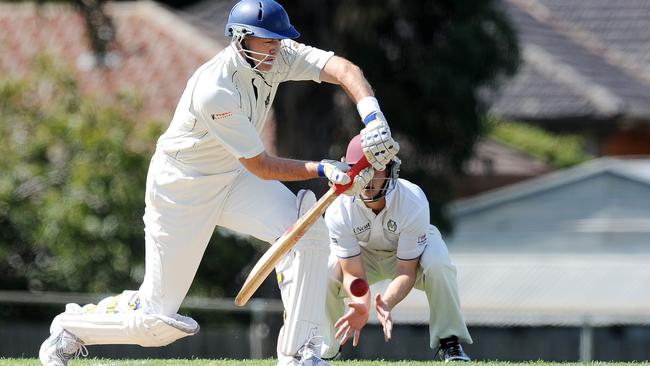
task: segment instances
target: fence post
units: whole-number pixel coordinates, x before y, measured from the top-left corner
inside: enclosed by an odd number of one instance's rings
[[[593,327],[588,317],[586,317],[580,329],[580,342],[579,346],[580,358],[580,362],[591,362],[593,358]]]
[[[249,328],[250,358],[253,359],[259,359],[264,358],[263,349],[264,341],[268,336],[270,332],[268,324],[266,324],[267,312],[266,306],[262,303],[258,301],[251,301],[251,322]]]

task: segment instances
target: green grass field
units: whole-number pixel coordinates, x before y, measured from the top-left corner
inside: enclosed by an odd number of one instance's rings
[[[72,360],[69,366],[275,366],[277,362],[273,359],[259,360],[188,360],[184,359],[172,360],[124,360],[92,359]],[[334,361],[330,363],[334,366],[411,366],[442,365],[442,362],[432,361],[400,361],[396,362],[390,361]],[[536,361],[538,362],[513,363],[515,362],[473,362],[469,365],[478,366],[584,366],[584,363],[568,363],[546,362]],[[35,359],[12,359],[0,358],[0,366],[40,366],[40,363]],[[631,366],[650,365],[650,362],[634,363],[626,363],[596,362],[592,365],[605,366]]]

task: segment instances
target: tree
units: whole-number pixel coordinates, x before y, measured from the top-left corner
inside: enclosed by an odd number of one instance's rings
[[[137,124],[129,116],[136,106],[127,95],[116,105],[103,105],[80,94],[72,77],[43,58],[29,80],[0,82],[0,130],[3,135],[0,186],[0,284],[5,288],[111,292],[137,286],[142,278],[144,246],[142,220],[146,168],[158,130],[155,124]],[[479,96],[481,90],[495,86],[499,79],[515,71],[519,56],[514,34],[494,0],[477,0],[400,2],[396,0],[360,1],[318,0],[285,4],[304,41],[347,57],[362,67],[373,86],[395,134],[403,146],[404,174],[424,187],[431,202],[432,222],[447,229],[442,207],[451,195],[444,176],[461,169],[477,138],[484,132],[485,105]],[[276,105],[278,125],[278,150],[281,155],[301,158],[340,157],[347,141],[362,126],[352,104],[346,101],[337,87],[324,88],[305,82],[290,88],[280,88]],[[192,291],[210,295],[234,295],[256,246],[243,239],[215,233]],[[102,0],[89,0],[94,9],[101,9]],[[320,181],[312,187],[321,190],[326,186]]]
[[[81,95],[72,76],[47,57],[39,57],[35,63],[34,74],[21,81],[7,80],[0,81],[0,134],[4,137],[0,149],[0,236],[0,287],[6,289],[57,290],[105,293],[137,288],[144,273],[144,240],[143,223],[145,182],[149,160],[161,125],[154,122],[136,121],[130,117],[137,114],[137,97],[123,95],[116,104],[106,105]],[[255,253],[254,245],[243,239],[216,233],[209,245],[200,278],[192,289],[197,293],[215,295],[234,294],[242,269]]]
[[[485,133],[486,105],[479,96],[484,89],[495,87],[502,78],[514,73],[519,61],[519,52],[514,32],[497,2],[492,0],[442,0],[403,1],[393,0],[365,1],[319,1],[290,3],[286,5],[305,42],[332,49],[360,66],[371,83],[393,130],[401,142],[404,174],[424,185],[432,205],[432,221],[449,230],[442,208],[452,194],[445,177],[461,170],[464,162],[472,155],[474,143]],[[304,147],[304,141],[310,141],[310,146],[322,146],[311,141],[323,138],[312,128],[315,118],[303,118],[315,110],[332,111],[337,105],[343,107],[336,118],[328,114],[324,127],[317,127],[316,131],[326,130],[325,138],[340,145],[330,150],[320,149],[319,154],[343,154],[342,141],[349,139],[361,126],[351,104],[335,102],[344,99],[332,90],[315,98],[313,92],[301,91],[302,96],[309,95],[309,103],[295,102],[301,97],[283,89],[279,94],[278,113],[279,132],[278,143],[285,149],[282,154],[299,156],[299,148]],[[287,151],[286,141],[301,141],[300,147]]]
[[[519,62],[519,51],[513,29],[497,0],[429,0],[411,1],[387,0],[369,1],[315,0],[307,2],[286,0],[283,4],[302,35],[301,41],[334,51],[360,65],[373,85],[394,132],[402,144],[403,174],[424,186],[431,202],[432,221],[446,231],[451,229],[443,208],[453,194],[446,177],[459,173],[472,153],[475,142],[486,133],[486,102],[478,95],[497,86],[499,81],[515,72]],[[317,159],[327,156],[336,158],[344,153],[345,142],[356,133],[361,125],[352,107],[335,87],[324,88],[302,83],[289,88],[280,88],[275,106],[277,125],[277,150],[280,155],[308,159]],[[102,10],[103,0],[67,0],[75,4],[85,19],[90,40],[101,66],[114,34],[110,19]],[[306,186],[322,194],[326,186],[316,182],[288,184],[294,190]]]
[[[591,158],[585,151],[585,142],[582,136],[575,134],[557,134],[546,131],[540,127],[520,122],[506,121],[491,117],[489,122],[490,127],[489,136],[496,141],[526,152],[532,156],[546,163],[555,168],[566,168],[583,162]]]

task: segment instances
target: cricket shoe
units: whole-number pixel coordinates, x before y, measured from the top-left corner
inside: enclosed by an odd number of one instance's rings
[[[298,351],[299,359],[298,366],[332,366],[320,357],[322,341],[322,337],[318,336],[314,336],[309,339]]]
[[[331,365],[311,351],[305,350],[301,350],[298,356],[278,355],[278,361],[277,366],[317,366],[331,366]]]
[[[442,361],[446,362],[470,362],[471,360],[467,354],[465,353],[456,336],[454,336],[447,338],[440,340],[440,345],[439,354]]]
[[[278,354],[278,359],[277,366],[298,366],[299,361],[296,357],[282,354]]]
[[[86,357],[88,355],[88,351],[82,341],[78,338],[64,329],[59,329],[61,330],[52,333],[42,344],[39,351],[39,358],[43,366],[67,366],[70,359],[80,356]]]

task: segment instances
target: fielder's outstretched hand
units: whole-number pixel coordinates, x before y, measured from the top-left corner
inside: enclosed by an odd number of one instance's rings
[[[381,294],[377,294],[375,300],[375,304],[378,318],[383,327],[384,337],[386,342],[390,341],[392,334],[392,328],[393,324],[389,307],[381,298]]]
[[[361,330],[367,322],[369,314],[368,309],[364,303],[351,303],[347,305],[351,308],[350,309],[347,314],[341,317],[335,324],[337,331],[334,338],[339,339],[340,346],[341,345],[345,344],[350,337],[353,336],[353,346],[357,347]]]
[[[368,121],[365,128],[361,129],[361,143],[362,149],[369,163],[377,170],[383,171],[387,164],[396,156],[399,151],[400,146],[392,137],[390,129],[386,120],[382,112],[378,111],[372,113],[363,120]]]

